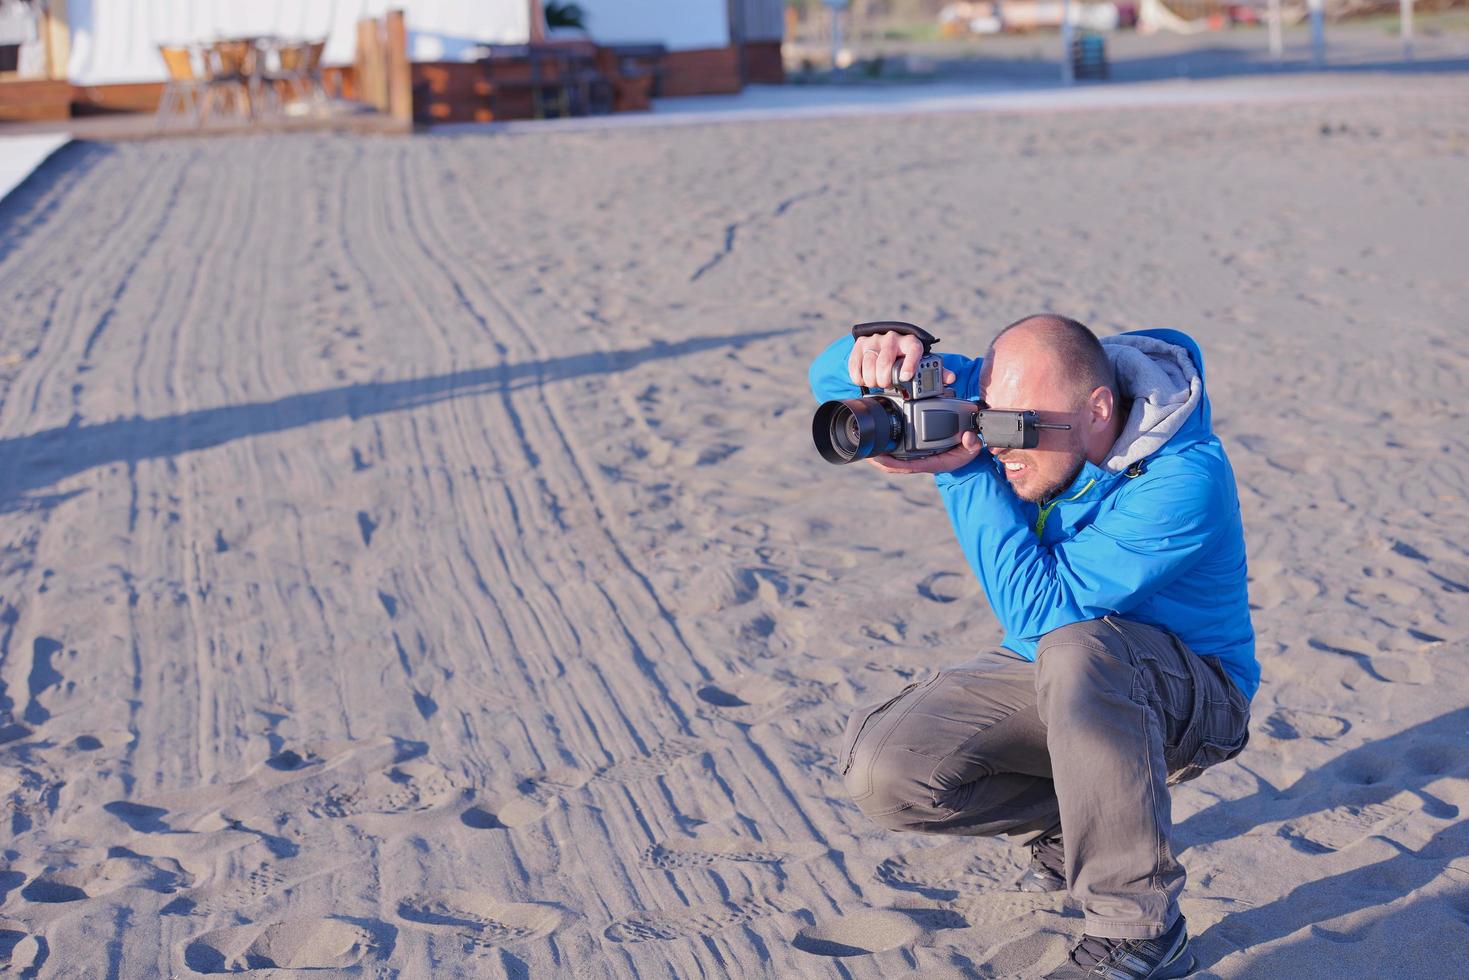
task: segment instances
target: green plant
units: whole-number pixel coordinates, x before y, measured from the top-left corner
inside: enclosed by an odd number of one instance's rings
[[[585,29],[586,15],[585,10],[576,2],[558,2],[558,0],[548,0],[543,7],[546,24],[548,28],[566,28]]]

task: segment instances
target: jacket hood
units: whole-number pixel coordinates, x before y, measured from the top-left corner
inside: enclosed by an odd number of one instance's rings
[[[1140,331],[1100,339],[1114,367],[1121,398],[1132,403],[1121,433],[1101,467],[1108,472],[1119,473],[1162,448],[1187,426],[1203,435],[1209,431],[1201,361],[1191,340],[1175,331]]]

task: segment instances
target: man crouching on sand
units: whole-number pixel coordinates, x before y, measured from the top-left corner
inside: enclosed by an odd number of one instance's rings
[[[1041,314],[1003,329],[981,361],[944,353],[945,380],[960,396],[997,410],[1034,410],[1040,422],[1071,426],[1041,430],[1035,449],[986,449],[972,433],[944,454],[913,460],[880,457],[869,461],[889,473],[932,473],[962,548],[1006,634],[1000,646],[855,712],[848,724],[839,762],[851,797],[868,817],[891,830],[960,835],[1011,835],[1029,846],[1032,859],[1018,886],[1025,891],[1067,890],[1085,913],[1085,935],[1051,978],[1178,978],[1195,969],[1178,903],[1186,875],[1172,852],[1169,786],[1237,755],[1246,744],[1249,703],[1260,681],[1246,591],[1246,558],[1235,477],[1211,425],[1200,351],[1190,338],[1176,331],[1150,330],[1099,339],[1076,320]],[[816,359],[809,376],[818,401],[856,397],[855,385],[884,388],[893,371],[910,378],[931,337],[898,324],[894,332],[839,340]]]

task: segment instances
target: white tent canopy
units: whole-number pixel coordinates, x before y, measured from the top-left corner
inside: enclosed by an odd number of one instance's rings
[[[404,9],[409,30],[409,56],[416,61],[471,59],[474,46],[484,43],[524,43],[529,35],[529,5],[527,0],[229,0],[67,0],[66,13],[72,38],[68,74],[73,83],[85,85],[161,81],[165,70],[157,49],[159,44],[206,40],[224,36],[273,35],[294,38],[327,38],[326,61],[333,64],[351,63],[355,50],[357,20],[382,16],[389,8]]]
[[[352,62],[359,19],[382,16],[389,8],[405,10],[411,61],[472,61],[477,45],[526,43],[530,34],[530,0],[67,0],[66,16],[72,37],[68,76],[74,83],[85,85],[162,81],[165,75],[158,45],[237,36],[273,36],[328,39],[324,60],[331,65]],[[730,43],[727,0],[580,0],[591,37],[602,42],[657,42],[673,50],[723,47]]]

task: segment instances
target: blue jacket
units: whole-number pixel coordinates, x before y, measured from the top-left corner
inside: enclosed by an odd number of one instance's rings
[[[1074,482],[1044,506],[1018,499],[989,452],[952,472],[934,478],[962,549],[1006,634],[1001,645],[1033,661],[1040,636],[1068,624],[1115,614],[1172,631],[1197,655],[1216,657],[1246,698],[1253,698],[1260,678],[1247,594],[1246,554],[1235,478],[1226,453],[1211,427],[1209,402],[1203,388],[1203,358],[1192,338],[1173,330],[1148,330],[1120,336],[1144,341],[1105,338],[1103,343],[1164,343],[1188,368],[1197,368],[1197,399],[1178,429],[1125,471],[1086,462]],[[853,342],[848,336],[829,346],[810,367],[810,384],[818,401],[859,397],[846,369]],[[946,368],[957,374],[957,396],[978,401],[981,360],[942,353]]]

